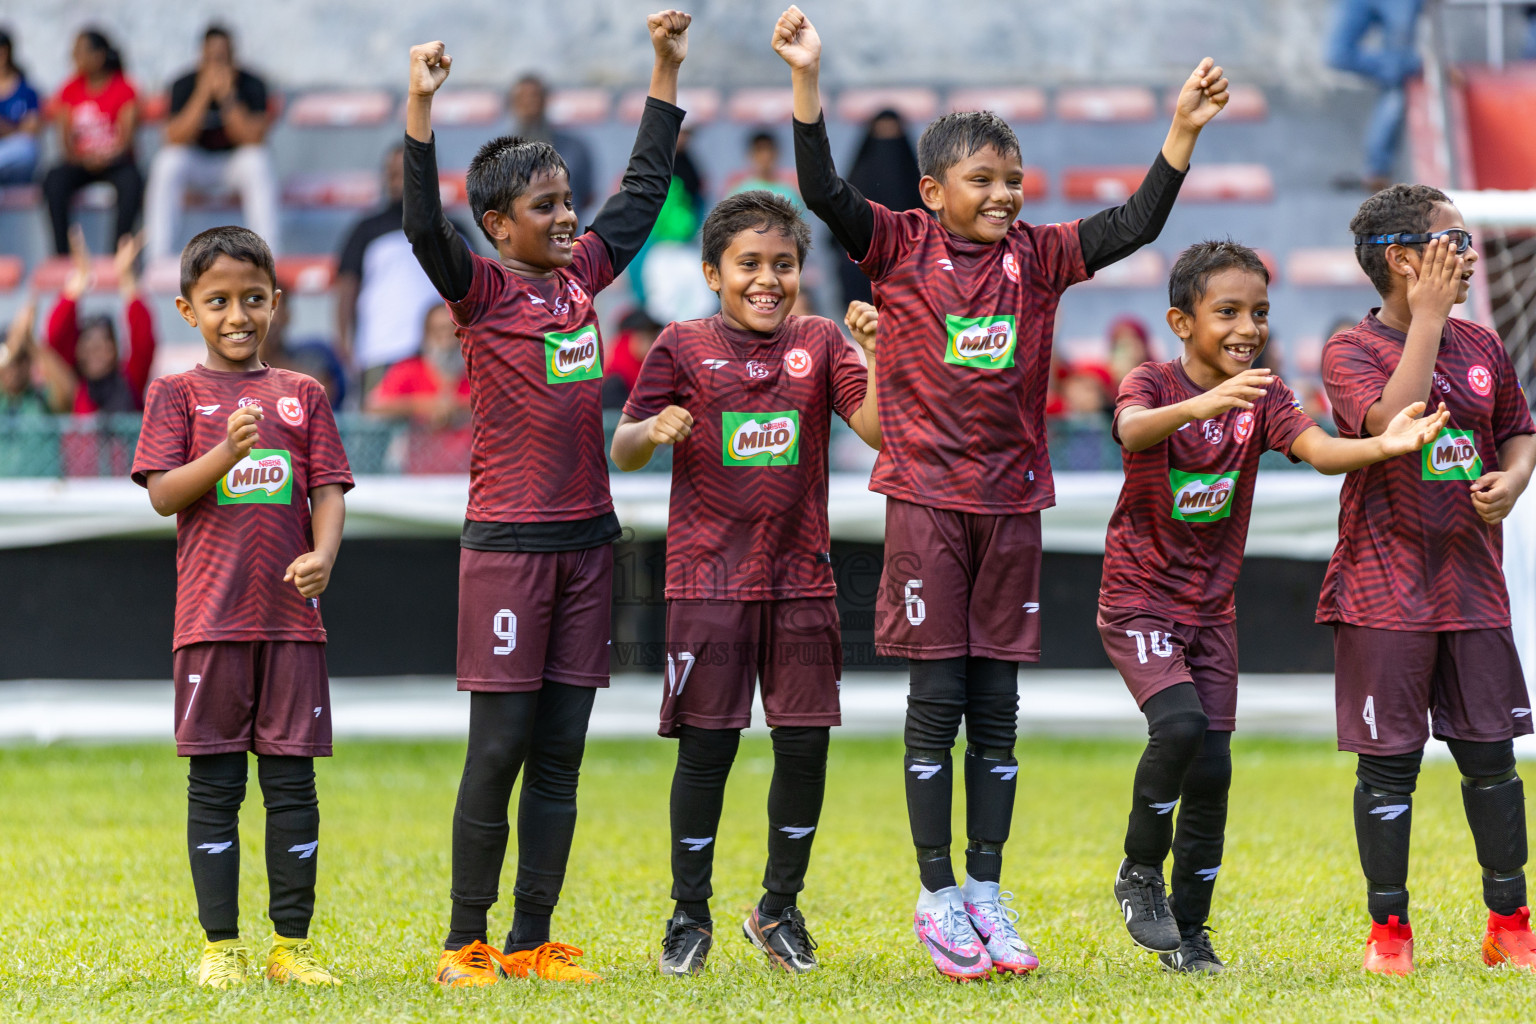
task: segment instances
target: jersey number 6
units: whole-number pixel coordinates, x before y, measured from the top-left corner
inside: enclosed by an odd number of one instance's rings
[[[905,614],[910,624],[914,626],[920,625],[926,620],[926,605],[920,594],[924,582],[920,579],[908,580],[904,587]]]

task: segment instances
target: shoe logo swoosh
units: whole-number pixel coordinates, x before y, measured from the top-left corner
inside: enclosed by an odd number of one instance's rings
[[[954,952],[942,946],[937,946],[938,950],[949,960],[957,966],[967,967],[976,965],[980,959],[980,953],[968,956],[964,956]]]
[[[1121,901],[1122,908],[1124,913],[1126,922],[1129,923],[1133,916],[1133,912],[1131,906],[1130,901],[1127,899]]]

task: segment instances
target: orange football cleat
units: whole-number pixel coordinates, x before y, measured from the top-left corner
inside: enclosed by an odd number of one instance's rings
[[[1412,973],[1414,968],[1412,952],[1413,948],[1412,931],[1408,924],[1400,922],[1396,915],[1391,915],[1385,925],[1373,921],[1362,965],[1367,972],[1386,975],[1406,975]]]
[[[501,962],[508,974],[518,977],[538,977],[546,980],[591,983],[601,980],[600,976],[573,964],[573,958],[583,955],[582,949],[563,943],[547,942],[532,950],[513,952],[502,957]]]
[[[1530,907],[1521,907],[1512,915],[1500,915],[1490,911],[1482,947],[1483,960],[1489,967],[1505,964],[1529,970],[1536,970],[1536,936],[1532,932],[1530,925]]]
[[[484,942],[478,940],[458,950],[444,950],[441,954],[434,980],[443,987],[481,987],[496,984],[500,979],[499,968],[504,966],[501,954]]]

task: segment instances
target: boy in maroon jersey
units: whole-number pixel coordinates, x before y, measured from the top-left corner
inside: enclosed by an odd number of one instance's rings
[[[1380,438],[1332,438],[1304,413],[1292,392],[1266,369],[1254,368],[1267,343],[1269,327],[1268,272],[1254,251],[1231,241],[1207,242],[1185,249],[1170,271],[1168,324],[1185,345],[1181,358],[1140,366],[1122,381],[1112,430],[1123,447],[1125,481],[1109,524],[1097,622],[1105,648],[1148,720],[1149,742],[1137,768],[1123,861],[1115,877],[1115,895],[1133,940],[1175,971],[1217,973],[1224,969],[1205,932],[1211,897],[1222,858],[1238,678],[1233,592],[1243,555],[1260,455],[1272,449],[1334,475],[1423,447],[1447,421],[1444,408],[1421,420],[1424,402],[1414,402],[1385,424]],[[1174,856],[1172,908],[1165,891],[1162,864],[1171,850]]]
[[[580,949],[550,940],[550,920],[563,883],[576,817],[576,788],[595,688],[608,686],[613,543],[620,534],[609,491],[601,405],[603,367],[594,296],[622,272],[645,242],[668,191],[682,111],[675,106],[678,69],[686,54],[689,16],[669,9],[647,19],[655,60],[647,103],[620,193],[607,203],[585,234],[578,234],[567,168],[552,146],[505,136],[484,144],[470,165],[466,187],[478,225],[497,250],[496,260],[475,256],[441,211],[431,118],[431,97],[447,78],[452,61],[440,41],[412,48],[405,146],[404,230],[422,266],[452,310],[471,386],[471,481],[461,549],[457,676],[459,688],[472,692],[468,751],[454,816],[452,918],[435,980],[449,986],[495,984],[501,975],[592,982],[599,976],[572,963]],[[502,952],[486,942],[488,909],[496,902],[509,831],[508,804],[519,772],[526,765],[518,816],[518,864],[513,924]]]
[[[1038,962],[1018,938],[1000,901],[1001,851],[1010,829],[1018,767],[1015,756],[1018,663],[1039,660],[1040,510],[1055,503],[1044,418],[1054,315],[1062,291],[1156,239],[1177,194],[1199,133],[1227,102],[1227,81],[1207,59],[1185,81],[1167,139],[1144,181],[1126,204],[1075,223],[1037,226],[1014,222],[1022,205],[1023,170],[1019,142],[1005,121],[985,111],[948,114],[929,125],[918,144],[923,208],[899,213],[867,200],[836,174],[826,137],[817,87],[821,42],[805,14],[791,6],[776,25],[772,45],[792,68],[797,165],[803,198],[873,281],[881,322],[880,415],[883,443],[870,488],[887,495],[885,565],[876,611],[876,650],[909,659],[911,680],[906,731],[907,803],[922,885],[913,926],[939,972],[958,979],[1034,969]],[[957,886],[950,856],[951,750],[963,716],[966,723],[967,879]]]
[[[354,485],[324,390],[311,377],[264,365],[257,356],[279,301],[272,254],[260,237],[241,227],[220,227],[196,235],[182,252],[179,310],[208,346],[204,364],[151,382],[132,473],[161,515],[178,514],[177,597],[173,649],[177,753],[189,758],[188,848],[200,919],[206,935],[197,984],[221,989],[248,980],[247,952],[238,939],[239,810],[247,787],[247,751],[255,751],[266,810],[266,857],[273,928],[265,975],[275,981],[339,985],[317,962],[307,934],[314,907],[319,819],[312,758],[332,755],[328,682],[318,596],[326,589],[342,535],[345,491]]]
[[[869,358],[867,368],[833,322],[819,317],[791,317],[811,232],[789,200],[765,191],[748,191],[724,199],[707,217],[702,232],[703,274],[722,304],[714,318],[669,324],[647,355],[613,440],[612,459],[624,471],[642,468],[661,444],[675,445],[667,540],[667,671],[660,734],[680,740],[671,796],[673,914],[667,926],[659,967],[664,975],[701,972],[713,939],[709,900],[715,836],[726,783],[743,728],[749,726],[753,688],[759,674],[774,751],[765,892],[742,926],[745,934],[775,965],[794,974],[814,969],[818,961],[795,896],[802,890],[823,797],[830,726],[840,724],[841,641],[827,519],[827,474],[830,416],[838,413],[874,448],[880,445],[875,405],[874,308],[865,303],[849,307],[848,322]]]
[[[1429,733],[1447,742],[1463,776],[1462,795],[1480,866],[1489,916],[1483,943],[1483,961],[1536,968],[1524,870],[1527,845],[1522,782],[1517,774],[1512,738],[1532,731],[1530,700],[1512,636],[1508,595],[1502,571],[1502,521],[1528,484],[1536,458],[1536,431],[1517,375],[1496,332],[1449,314],[1464,299],[1478,258],[1460,213],[1443,192],[1424,185],[1394,185],[1364,201],[1351,223],[1358,261],[1383,299],[1356,327],[1335,334],[1324,348],[1324,382],[1341,435],[1362,438],[1382,433],[1388,410],[1429,396],[1449,407],[1450,422],[1419,458],[1399,458],[1348,475],[1341,496],[1339,540],[1325,577],[1316,619],[1335,626],[1336,700],[1339,748],[1358,753],[1355,824],[1372,925],[1363,963],[1368,972],[1403,974],[1413,970],[1407,882],[1412,795]]]

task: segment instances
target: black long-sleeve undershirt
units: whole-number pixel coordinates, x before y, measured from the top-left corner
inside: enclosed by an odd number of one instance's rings
[[[1177,197],[1185,173],[1174,169],[1159,152],[1142,183],[1124,205],[1098,212],[1082,220],[1078,229],[1085,264],[1090,274],[1118,261],[1157,238]],[[863,260],[873,239],[874,217],[868,201],[850,183],[838,176],[831,154],[823,117],[813,124],[794,121],[794,139],[800,191],[808,208],[827,224],[833,235],[855,260]]]
[[[676,142],[685,112],[670,103],[651,97],[646,102],[632,153],[618,193],[607,201],[589,228],[605,244],[616,275],[624,270],[645,243],[670,187]],[[471,250],[442,212],[434,141],[425,143],[405,136],[403,229],[421,266],[441,296],[456,302],[468,294],[474,277]]]

